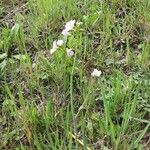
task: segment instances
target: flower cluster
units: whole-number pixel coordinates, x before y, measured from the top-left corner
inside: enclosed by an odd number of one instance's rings
[[[67,22],[64,29],[61,33],[64,37],[68,37],[70,35],[70,31],[73,30],[73,29],[75,26],[76,21],[74,20],[69,20],[71,21]],[[52,54],[60,47],[64,44],[64,41],[62,40],[57,40],[56,42],[56,39],[53,43],[53,46],[51,50],[50,51],[51,55]],[[68,57],[72,57],[74,54],[73,50],[71,49],[66,49],[67,55]]]
[[[70,21],[66,23],[65,27],[61,33],[66,39],[70,34],[70,31],[74,29],[73,28],[75,27],[75,24],[78,25],[82,24],[82,22],[77,22],[74,20],[70,20]],[[52,54],[60,47],[64,44],[64,41],[59,39],[60,40],[56,40],[53,42],[53,46],[51,50],[50,51],[51,55]],[[100,70],[94,69],[92,73],[91,74],[92,77],[99,77],[102,73]],[[70,48],[69,50],[67,47],[66,52],[66,53],[68,57],[72,57],[74,55],[74,51]]]

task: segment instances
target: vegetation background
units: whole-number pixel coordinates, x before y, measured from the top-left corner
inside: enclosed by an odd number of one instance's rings
[[[39,0],[17,1],[3,0],[0,3],[0,133],[0,149],[31,150],[95,150],[148,150],[150,146],[150,0]],[[76,22],[71,31],[69,36],[65,37],[61,34],[66,24],[71,20]],[[59,47],[53,54],[50,53],[55,40],[63,40],[63,45]],[[94,69],[101,71],[101,75],[95,76],[91,75]],[[72,55],[67,55],[66,49],[71,49]]]

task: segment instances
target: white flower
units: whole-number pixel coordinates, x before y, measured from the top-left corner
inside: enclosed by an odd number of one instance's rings
[[[70,35],[69,31],[65,29],[62,31],[62,35],[66,36]]]
[[[70,21],[66,23],[65,28],[62,32],[62,33],[64,36],[68,36],[70,34],[69,31],[70,31],[74,28],[75,24],[76,21],[74,20],[70,20]]]
[[[64,42],[62,41],[64,40],[58,40],[56,44],[58,45],[56,46],[62,46]]]
[[[65,28],[68,32],[69,31],[73,29],[76,21],[74,20],[70,20],[70,21],[66,23]]]
[[[74,51],[71,49],[67,49],[66,52],[67,50],[67,55],[68,57],[72,57],[74,55]]]
[[[53,43],[53,47],[50,51],[51,55],[52,54],[61,46],[62,46],[64,42],[62,41],[64,40],[57,40],[56,42],[56,39]]]
[[[94,70],[91,74],[91,76],[95,77],[93,76],[99,77],[102,73],[102,72],[96,69],[94,69]]]
[[[53,47],[50,51],[51,54],[53,54],[58,48],[56,40],[53,42]]]

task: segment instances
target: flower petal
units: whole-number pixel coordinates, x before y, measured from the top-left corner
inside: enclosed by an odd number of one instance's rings
[[[70,21],[66,23],[65,28],[68,32],[69,31],[73,29],[75,25],[76,20],[75,22],[75,20],[70,20]]]
[[[58,45],[56,46],[62,46],[64,42],[62,41],[64,40],[58,40],[56,44]]]
[[[91,74],[91,76],[95,77],[93,76],[99,77],[102,73],[102,72],[96,69],[94,69],[94,70]]]
[[[58,48],[56,40],[53,42],[53,47],[50,51],[51,54],[53,54],[57,49]]]
[[[72,57],[74,55],[74,51],[71,49],[67,49],[66,52],[67,50],[67,55],[68,57]]]
[[[62,35],[64,35],[66,37],[71,34],[69,32],[69,31],[65,29],[62,31]]]

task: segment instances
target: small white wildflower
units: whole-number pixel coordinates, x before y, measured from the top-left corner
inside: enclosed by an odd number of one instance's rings
[[[66,52],[67,50],[67,55],[68,57],[72,57],[74,55],[74,51],[71,49],[67,49]]]
[[[75,20],[70,20],[70,21],[66,23],[65,28],[65,29],[69,31],[73,29],[75,25],[76,20],[75,22]]]
[[[91,76],[95,77],[93,76],[99,77],[102,73],[102,72],[96,69],[94,69],[94,70],[91,74]]]
[[[64,42],[62,41],[64,40],[58,40],[56,44],[58,45],[56,46],[62,46]]]
[[[53,54],[58,48],[56,40],[53,42],[53,47],[50,51],[51,54]]]
[[[70,21],[66,23],[65,28],[62,32],[63,35],[66,36],[70,35],[69,31],[70,31],[74,28],[75,24],[76,21],[74,20],[70,20]]]

